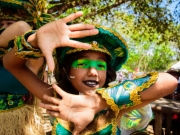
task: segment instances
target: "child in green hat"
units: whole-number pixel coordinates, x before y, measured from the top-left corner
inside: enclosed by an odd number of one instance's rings
[[[128,80],[114,86],[108,87],[109,83],[115,80],[116,76],[115,71],[119,70],[124,63],[126,62],[128,55],[127,45],[124,39],[115,31],[111,29],[97,26],[99,32],[98,35],[75,39],[75,45],[81,42],[91,44],[91,48],[83,49],[78,48],[62,47],[63,46],[68,45],[69,42],[59,42],[58,47],[53,42],[49,48],[43,46],[42,42],[38,41],[41,45],[37,44],[38,37],[33,32],[26,33],[24,36],[18,37],[15,39],[16,51],[12,50],[10,54],[5,55],[5,67],[15,76],[21,81],[21,83],[44,102],[49,102],[54,104],[46,104],[42,103],[40,106],[48,110],[47,112],[56,118],[54,122],[53,134],[76,135],[80,133],[85,135],[88,134],[99,135],[120,134],[120,130],[117,126],[117,119],[125,113],[132,111],[132,110],[140,108],[161,97],[173,91],[177,84],[177,80],[166,73],[150,73],[138,79],[132,80]],[[56,60],[58,65],[54,71],[58,84],[52,86],[45,83],[32,74],[24,65],[26,60],[21,58],[36,58],[42,56],[41,51],[37,49],[39,46],[48,59],[47,51],[51,52],[55,48],[57,48],[55,54],[56,56]],[[47,38],[62,41],[64,36],[61,32],[57,35],[50,34],[52,36]],[[54,97],[53,89],[57,91],[60,96]],[[15,54],[20,58],[14,57]],[[22,75],[17,74],[21,71]],[[30,45],[30,49],[26,48]],[[14,62],[6,62],[10,60]],[[52,65],[49,69],[53,69]],[[43,30],[43,27],[38,30]],[[11,68],[13,66],[16,68]]]

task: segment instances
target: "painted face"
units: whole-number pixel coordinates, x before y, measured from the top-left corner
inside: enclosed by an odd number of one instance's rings
[[[17,21],[11,20],[1,20],[0,23],[0,28],[6,28],[12,24],[16,22]]]
[[[70,71],[70,80],[75,89],[84,94],[88,94],[92,92],[92,90],[103,87],[105,83],[106,79],[106,67],[107,69],[106,60],[106,56],[104,53],[93,51],[88,51],[84,53],[82,53],[82,54],[78,59],[73,62]]]

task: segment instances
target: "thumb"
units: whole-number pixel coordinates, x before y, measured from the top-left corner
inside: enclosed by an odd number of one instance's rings
[[[75,125],[75,127],[73,131],[72,135],[77,135],[86,127],[83,127],[79,125]]]

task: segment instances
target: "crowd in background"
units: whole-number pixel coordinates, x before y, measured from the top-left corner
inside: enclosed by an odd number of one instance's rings
[[[125,80],[132,80],[136,78],[138,78],[146,74],[144,73],[146,72],[142,72],[138,70],[133,72],[127,71],[129,70],[122,69],[116,72],[116,74],[117,78],[116,79],[117,82],[123,82]]]

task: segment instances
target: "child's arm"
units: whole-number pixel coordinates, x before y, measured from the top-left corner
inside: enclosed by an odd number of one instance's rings
[[[19,36],[23,34],[29,30],[31,30],[31,28],[26,22],[22,21],[19,21],[15,23],[6,28],[1,34],[0,37],[0,47],[6,48],[8,46],[8,42],[13,39],[16,37],[14,36]]]
[[[15,51],[15,49],[14,48],[4,56],[3,61],[4,67],[12,73],[30,92],[37,97],[43,101],[45,101],[43,98],[43,94],[47,94],[48,95],[53,96],[53,92],[52,89],[48,89],[50,86],[41,80],[27,68],[26,63],[26,59],[18,58],[22,56],[19,55],[23,55],[28,53],[27,59],[34,56],[36,56],[33,58],[37,58],[36,55],[39,51],[38,52],[36,48],[40,48],[45,56],[47,61],[49,60],[51,68],[54,60],[50,61],[50,60],[52,56],[52,51],[57,47],[65,46],[67,45],[69,46],[83,48],[83,45],[85,45],[84,49],[91,46],[88,44],[75,41],[74,41],[69,38],[78,38],[92,35],[96,35],[98,32],[93,25],[82,24],[66,25],[66,23],[75,19],[78,17],[82,16],[82,12],[78,12],[76,13],[68,16],[64,18],[47,24],[38,29],[36,33],[33,34],[28,37],[23,36],[25,40],[27,39],[28,43],[26,41],[22,40],[22,37],[17,37],[16,40],[17,40],[16,45],[16,50],[19,46],[19,52]],[[31,48],[29,44],[33,45],[33,48],[32,46]],[[16,53],[19,57],[16,57],[15,55]],[[27,46],[22,47],[23,45],[24,44]],[[23,53],[23,48],[25,48],[25,49]],[[32,49],[28,51],[29,48]]]
[[[27,59],[24,59],[16,57],[15,54],[16,52],[14,48],[6,54],[3,59],[3,61],[4,67],[8,69],[23,85],[34,95],[38,98],[43,101],[46,101],[43,98],[43,94],[47,93],[46,94],[54,97],[52,89],[47,89],[51,87],[51,86],[44,82],[35,75],[26,65]]]

